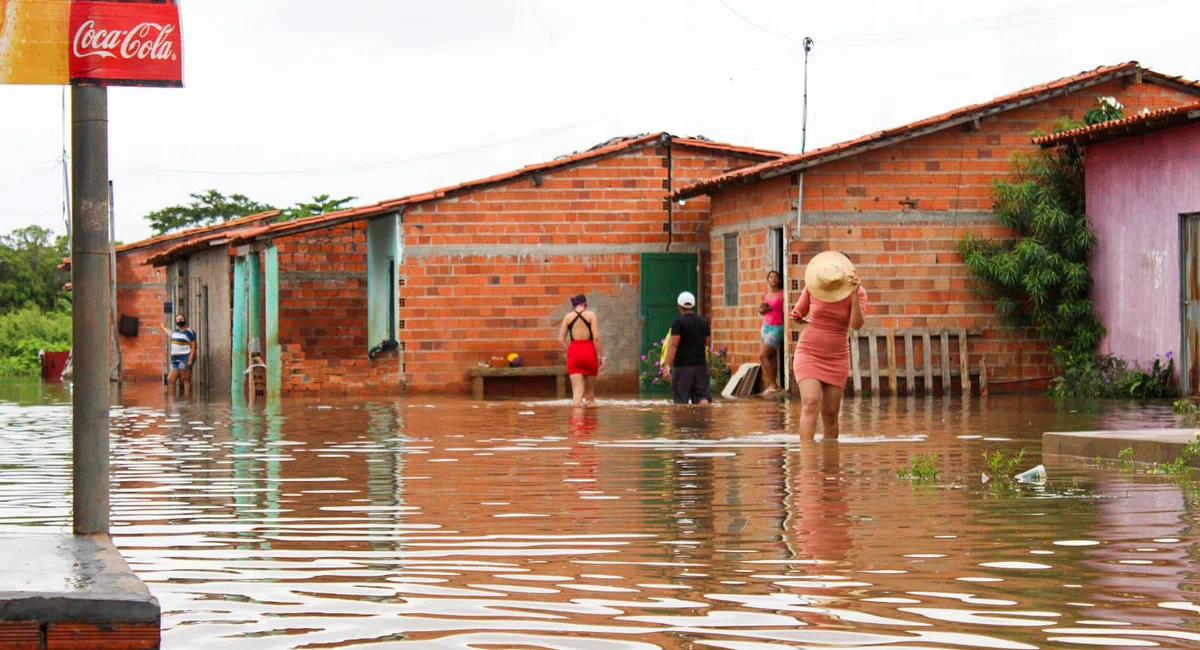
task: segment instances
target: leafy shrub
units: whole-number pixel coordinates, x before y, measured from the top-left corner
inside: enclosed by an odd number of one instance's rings
[[[72,320],[70,311],[57,311],[45,312],[36,307],[28,307],[0,315],[0,376],[37,374],[40,370],[39,350],[70,350],[72,342]]]
[[[641,359],[642,364],[641,380],[642,386],[646,388],[669,388],[670,380],[662,375],[661,358],[666,339],[656,342]],[[708,362],[711,390],[714,395],[718,393],[731,378],[731,370],[728,361],[728,351],[726,346],[714,347],[709,350]]]
[[[1157,359],[1146,369],[1136,366],[1130,367],[1130,363],[1111,355],[1096,355],[1069,351],[1057,346],[1054,353],[1062,373],[1051,382],[1050,395],[1057,397],[1149,399],[1175,397],[1178,393],[1174,379],[1174,360],[1172,352],[1168,352],[1164,359]]]

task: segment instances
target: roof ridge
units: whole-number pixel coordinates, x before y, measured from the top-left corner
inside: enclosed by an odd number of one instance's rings
[[[1101,66],[1020,89],[985,101],[966,105],[905,124],[877,131],[798,154],[794,154],[752,165],[688,185],[672,194],[670,198],[687,198],[703,194],[724,186],[743,182],[759,174],[773,172],[772,176],[788,173],[790,166],[816,160],[804,168],[820,163],[818,159],[831,155],[845,157],[864,150],[872,145],[883,146],[887,139],[909,135],[916,138],[921,130],[940,130],[961,122],[973,115],[990,111],[1003,112],[1005,104],[1031,100],[1043,94],[1057,92],[1078,83],[1099,84],[1106,76],[1131,74],[1140,71],[1195,88],[1200,95],[1200,84],[1178,77],[1173,77],[1145,68],[1136,59],[1120,63]]]

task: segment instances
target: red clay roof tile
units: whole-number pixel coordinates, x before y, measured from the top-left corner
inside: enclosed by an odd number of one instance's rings
[[[1125,118],[1077,128],[1034,138],[1032,142],[1043,147],[1052,147],[1070,143],[1082,145],[1096,143],[1142,133],[1147,133],[1174,127],[1190,122],[1200,120],[1200,102],[1144,112]]]
[[[1200,96],[1200,83],[1178,77],[1172,77],[1143,68],[1134,60],[1121,64],[1102,67],[1034,86],[981,103],[973,104],[898,127],[874,133],[804,153],[791,155],[737,170],[686,186],[673,194],[672,199],[683,199],[708,193],[723,187],[765,179],[789,173],[892,143],[974,120],[985,116],[1002,112],[1074,90],[1076,86],[1084,87],[1140,73],[1145,80],[1182,89]]]
[[[586,150],[506,172],[433,190],[335,212],[248,230],[239,234],[232,243],[241,243],[264,237],[277,237],[372,216],[380,216],[401,207],[440,199],[455,192],[476,189],[505,182],[528,174],[555,169],[577,163],[614,154],[626,150],[659,142],[735,155],[756,160],[773,159],[783,156],[782,152],[716,142],[701,138],[683,138],[661,132],[657,133],[616,138]]]

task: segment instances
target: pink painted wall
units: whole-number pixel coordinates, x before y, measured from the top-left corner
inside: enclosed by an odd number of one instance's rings
[[[1090,146],[1086,152],[1086,205],[1100,243],[1092,254],[1093,299],[1100,317],[1108,332],[1101,351],[1145,363],[1172,350],[1178,356],[1181,344],[1179,214],[1200,211],[1200,123]]]

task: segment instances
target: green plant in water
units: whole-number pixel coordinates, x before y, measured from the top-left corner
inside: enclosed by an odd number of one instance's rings
[[[1012,480],[1013,476],[1023,459],[1026,453],[1026,448],[1021,448],[1017,453],[1007,457],[1003,452],[998,450],[991,453],[984,451],[983,456],[988,467],[987,472],[990,477],[1001,481],[1008,480]]]
[[[1182,415],[1195,415],[1200,413],[1200,406],[1188,399],[1180,399],[1173,402],[1172,409],[1174,413]]]
[[[1173,475],[1180,475],[1187,474],[1193,471],[1192,463],[1200,458],[1200,436],[1185,445],[1179,456],[1170,462],[1158,465],[1153,468],[1152,472],[1156,474]]]
[[[912,456],[909,460],[909,468],[897,468],[897,476],[902,479],[920,482],[931,482],[936,481],[939,471],[936,465],[939,454],[935,452],[927,455],[920,454]]]
[[[1118,468],[1124,472],[1129,472],[1133,471],[1134,465],[1134,451],[1131,447],[1127,447],[1118,452]]]

